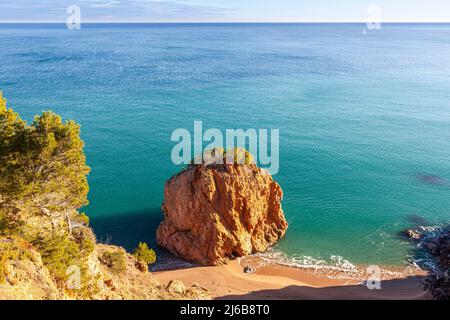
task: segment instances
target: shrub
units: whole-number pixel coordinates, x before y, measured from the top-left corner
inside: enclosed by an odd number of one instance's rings
[[[25,242],[18,242],[11,238],[2,238],[0,241],[0,284],[5,282],[8,275],[7,268],[6,270],[7,263],[11,260],[23,260],[28,259],[32,260],[33,257],[30,251]]]
[[[85,236],[79,240],[79,248],[83,256],[87,257],[88,256],[94,251],[95,247],[95,242],[89,237]]]
[[[82,224],[87,227],[89,226],[90,220],[88,216],[83,212],[76,216],[75,221],[81,224]]]
[[[67,270],[70,266],[75,265],[82,269],[83,269],[86,260],[80,249],[79,245],[74,241],[70,239],[67,235],[54,235],[44,238],[39,238],[34,244],[41,254],[43,263],[48,269],[55,280],[61,284],[67,280]]]
[[[82,233],[78,239],[72,239],[68,234],[60,235],[54,235],[50,237],[37,239],[34,244],[41,255],[43,263],[47,268],[53,278],[70,296],[87,299],[95,295],[98,289],[92,276],[88,271],[87,263],[89,256],[94,251],[94,243],[92,239]],[[70,277],[69,268],[73,266],[79,267],[81,279],[80,283],[81,287],[69,289],[66,286]]]
[[[113,273],[118,274],[122,273],[126,271],[126,258],[125,253],[119,251],[115,251],[113,252],[104,252],[100,258],[101,262],[105,264],[110,270]]]
[[[156,254],[154,250],[149,248],[147,244],[147,243],[140,242],[136,249],[134,250],[133,255],[136,259],[147,264],[152,264],[156,262]]]
[[[251,153],[244,148],[239,148],[237,147],[233,149],[235,150],[228,150],[227,153],[231,153],[232,154],[234,159],[234,163],[239,164],[243,164],[247,165],[253,163],[254,163],[254,159]]]
[[[251,153],[244,148],[239,147],[231,148],[225,151],[222,147],[215,147],[214,148],[205,150],[202,155],[198,155],[191,160],[190,164],[193,165],[197,163],[210,164],[216,163],[217,164],[233,164],[248,165],[254,163],[254,159]]]

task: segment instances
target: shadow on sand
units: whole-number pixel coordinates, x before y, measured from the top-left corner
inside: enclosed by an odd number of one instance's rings
[[[345,300],[366,300],[370,299],[397,300],[416,300],[428,299],[432,298],[429,294],[421,289],[421,283],[424,278],[423,276],[413,276],[403,279],[388,280],[382,281],[380,290],[369,290],[366,286],[360,285],[332,286],[334,287],[317,288],[305,286],[289,286],[279,289],[255,291],[247,294],[239,295],[229,295],[218,298],[218,300],[287,300]]]

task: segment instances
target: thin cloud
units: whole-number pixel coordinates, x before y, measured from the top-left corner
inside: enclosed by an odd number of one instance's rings
[[[122,2],[115,0],[81,0],[81,2],[86,3],[87,3],[87,6],[91,8],[106,8],[115,6],[120,4]]]
[[[32,0],[19,0],[11,3],[0,3],[0,22],[64,22],[67,17],[66,8],[71,5],[78,5],[81,10],[83,20],[93,22],[149,22],[172,21],[191,21],[212,20],[229,16],[233,14],[235,10],[215,6],[190,4],[173,1],[141,0],[40,0],[39,2]]]

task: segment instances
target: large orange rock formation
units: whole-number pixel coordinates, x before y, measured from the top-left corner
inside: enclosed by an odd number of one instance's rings
[[[226,263],[229,259],[250,254],[264,251],[279,240],[286,233],[287,225],[281,206],[282,191],[278,183],[273,180],[271,175],[252,163],[244,165],[238,164],[226,165],[228,164],[194,165],[174,176],[166,183],[164,193],[164,201],[162,208],[165,218],[157,230],[157,239],[158,243],[176,255],[204,265],[216,265]]]

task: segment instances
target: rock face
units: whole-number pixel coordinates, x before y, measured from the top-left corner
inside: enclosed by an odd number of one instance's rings
[[[424,289],[430,292],[433,298],[440,300],[450,300],[450,225],[444,228],[426,227],[420,227],[417,229],[409,229],[403,233],[416,243],[419,247],[427,249],[432,255],[436,261],[436,265],[431,268],[430,273],[423,282]]]
[[[33,249],[32,246],[28,246],[25,242],[15,238],[0,237],[0,300],[51,300],[64,298],[56,283],[52,278],[49,271],[44,266],[40,254]],[[17,252],[17,255],[7,254],[12,252]]]
[[[413,229],[408,229],[402,232],[402,234],[408,238],[412,240],[420,240],[422,236],[422,233],[420,231]]]
[[[226,263],[229,259],[258,252],[262,252],[275,243],[286,233],[287,225],[281,206],[282,190],[269,174],[252,163],[244,165],[235,164],[231,165],[222,164],[200,165],[193,166],[172,177],[165,185],[163,209],[165,218],[157,230],[157,239],[158,243],[176,255],[204,265],[216,265]]]
[[[424,288],[430,291],[430,292],[435,299],[444,300],[450,300],[450,231],[447,231],[434,242],[429,248],[431,252],[436,258],[438,263],[439,269],[435,274],[432,274],[427,277],[424,282]]]

